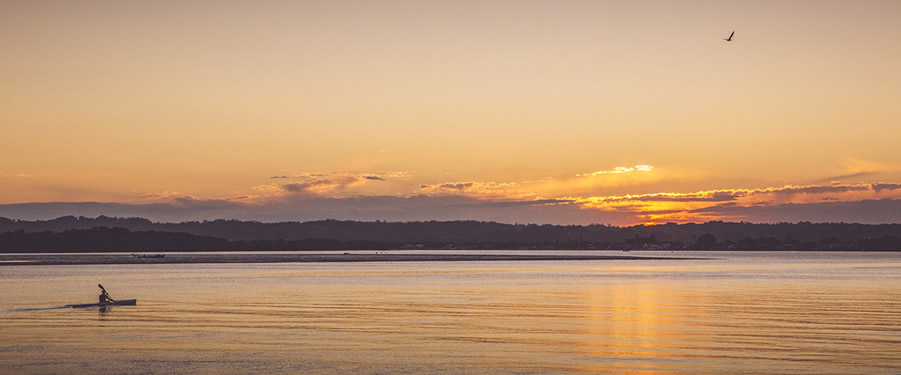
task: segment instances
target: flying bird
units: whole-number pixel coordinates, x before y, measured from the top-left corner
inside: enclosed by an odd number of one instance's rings
[[[735,31],[733,31],[728,38],[724,38],[724,40],[728,42],[732,40],[732,38],[734,35]]]

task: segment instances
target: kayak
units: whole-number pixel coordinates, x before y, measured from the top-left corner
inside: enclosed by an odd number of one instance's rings
[[[113,302],[101,303],[79,304],[67,305],[67,307],[77,308],[94,307],[118,306],[131,305],[136,305],[136,299],[130,299],[128,300],[120,300]]]

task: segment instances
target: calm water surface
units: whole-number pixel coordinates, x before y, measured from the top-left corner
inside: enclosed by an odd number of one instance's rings
[[[373,374],[412,373],[613,373],[646,374],[744,373],[900,374],[901,364],[901,253],[676,253],[633,252],[629,255],[666,255],[710,257],[704,260],[481,262],[216,264],[68,266],[0,266],[0,372],[6,374],[143,373],[350,373]],[[116,299],[138,298],[137,306],[71,309],[61,305],[96,301],[99,281]]]

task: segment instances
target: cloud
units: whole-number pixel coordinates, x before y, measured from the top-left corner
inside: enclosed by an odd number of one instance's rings
[[[898,167],[897,166],[875,161],[855,159],[849,159],[842,162],[843,170],[840,174],[821,179],[817,182],[822,183],[837,181],[840,181],[868,176],[872,176],[892,171],[897,171]]]
[[[285,191],[298,193],[303,192],[308,192],[312,189],[316,187],[325,186],[330,188],[336,186],[336,183],[330,180],[326,179],[321,179],[312,181],[300,183],[292,183],[281,185],[281,186]]]
[[[174,202],[164,203],[136,204],[91,202],[50,202],[48,203],[28,203],[0,205],[0,217],[4,217],[31,220],[45,220],[69,215],[76,216],[96,217],[102,215],[120,217],[141,217],[156,221],[178,222],[183,221],[222,218],[238,218],[237,214],[244,212],[251,206],[236,202],[220,202],[216,204],[179,204]]]
[[[791,186],[787,186],[780,188],[773,188],[754,190],[749,193],[752,194],[767,194],[782,195],[805,194],[812,194],[835,193],[854,191],[866,191],[872,189],[872,186],[867,184],[857,185],[840,185],[835,184],[831,185]]]
[[[665,192],[625,195],[553,195],[533,190],[536,186],[528,182],[453,181],[419,185],[409,194],[361,194],[367,183],[377,188],[393,183],[384,174],[337,172],[318,177],[310,174],[288,183],[273,183],[252,187],[253,193],[221,198],[206,198],[170,191],[143,195],[137,203],[66,203],[11,205],[0,205],[0,216],[32,219],[39,215],[141,216],[156,220],[187,220],[229,218],[266,221],[311,220],[330,218],[357,220],[489,220],[507,222],[573,224],[599,223],[625,225],[642,223],[697,222],[720,220],[763,222],[780,221],[818,221],[875,222],[896,220],[898,215],[877,206],[884,203],[892,207],[901,199],[901,183],[891,182],[848,184],[836,183],[756,188],[730,188],[685,192]]]
[[[625,224],[675,222],[693,222],[730,219],[750,221],[755,218],[729,214],[729,210],[739,210],[747,208],[762,209],[787,204],[807,204],[858,201],[870,199],[901,198],[901,184],[890,183],[868,184],[833,184],[772,187],[752,189],[721,189],[683,193],[666,192],[646,194],[611,196],[577,196],[543,197],[528,191],[524,184],[495,182],[459,181],[419,185],[418,197],[437,198],[446,197],[451,198],[456,197],[469,199],[471,207],[486,210],[492,207],[499,210],[517,207],[567,206],[572,213],[574,210],[600,213],[612,223]],[[304,185],[294,185],[293,190],[307,191],[313,188],[313,184],[328,185],[334,183],[329,180],[316,180]]]
[[[785,186],[754,189],[726,189],[685,193],[664,193],[618,196],[575,198],[584,208],[607,211],[631,212],[644,222],[696,222],[708,220],[741,220],[750,221],[756,218],[752,214],[762,212],[768,208],[786,205],[822,204],[884,199],[901,199],[901,184],[888,183],[870,184],[832,184],[825,185]]]
[[[867,171],[865,172],[857,172],[829,177],[825,178],[819,180],[819,182],[830,182],[844,180],[857,177],[861,177],[876,174],[876,172]]]
[[[543,205],[555,205],[570,204],[575,202],[574,200],[564,199],[539,199],[537,200],[515,201],[488,202],[488,204],[495,207],[507,207],[520,206]]]
[[[391,196],[362,196],[342,198],[334,198],[306,195],[299,195],[286,199],[258,204],[251,204],[210,200],[205,201],[190,197],[184,197],[178,202],[147,204],[100,203],[94,202],[70,203],[59,202],[0,205],[0,216],[19,219],[44,220],[68,215],[93,217],[101,215],[124,217],[144,217],[154,221],[172,222],[195,220],[229,219],[252,220],[267,222],[286,221],[303,221],[327,219],[352,220],[424,221],[433,220],[479,220],[500,222],[582,224],[596,223],[629,224],[629,220],[622,220],[619,214],[585,210],[575,205],[548,201],[496,202],[460,196],[437,196],[415,195],[403,197]]]
[[[640,164],[633,167],[617,167],[611,170],[605,170],[588,173],[578,174],[576,176],[587,176],[610,175],[615,175],[633,172],[646,172],[654,170],[654,167],[649,165],[644,164]]]
[[[262,188],[257,190],[267,190],[276,195],[289,194],[309,194],[323,196],[337,195],[341,196],[349,194],[355,194],[350,189],[364,185],[370,181],[386,181],[386,179],[375,174],[363,174],[348,172],[337,172],[328,174],[313,173],[299,176],[302,181],[279,185],[280,190],[268,188]]]
[[[371,194],[394,188],[399,184],[388,184],[377,187],[367,188],[367,182],[389,182],[394,179],[401,183],[409,178],[409,173],[404,171],[361,172],[343,171],[327,173],[315,172],[300,172],[292,174],[294,182],[280,184],[276,183],[255,186],[251,188],[261,194],[253,199],[267,201],[284,196],[297,195],[312,195],[334,197],[344,197]],[[269,179],[280,179],[289,178],[288,176],[273,176]]]
[[[697,210],[693,212],[709,214],[714,217],[739,219],[756,222],[766,222],[770,223],[807,221],[816,222],[841,222],[874,224],[889,223],[901,223],[901,200],[895,199],[883,199],[879,200],[867,200],[840,202],[835,201],[814,203],[790,203],[767,206],[712,206]]]
[[[747,195],[747,191],[735,190],[716,190],[712,191],[689,193],[659,193],[636,195],[621,196],[599,197],[593,202],[610,202],[610,203],[623,201],[636,202],[710,202],[731,201]]]
[[[873,190],[877,192],[886,191],[897,190],[901,189],[901,184],[895,183],[877,183],[872,185]]]
[[[663,169],[648,165],[640,165],[629,168],[624,167],[583,174],[562,175],[540,179],[533,179],[528,182],[522,181],[519,185],[522,190],[531,193],[535,196],[548,197],[574,196],[623,195],[640,190],[646,193],[650,189],[666,191],[674,186],[684,186],[694,182],[701,182],[708,177],[704,175],[702,171],[681,168],[677,169],[669,168]]]
[[[171,192],[167,190],[159,193],[148,193],[140,196],[139,198],[145,200],[169,199],[183,195],[183,193],[175,192]]]
[[[362,183],[362,179],[350,177],[337,179],[333,178],[321,179],[304,182],[292,183],[281,185],[282,189],[286,192],[291,193],[305,193],[309,194],[322,195],[345,189],[350,186],[353,186]]]
[[[420,189],[426,190],[428,191],[439,192],[448,190],[452,190],[462,192],[466,189],[471,187],[476,184],[473,182],[466,182],[464,183],[445,183],[433,185],[420,185]]]
[[[520,184],[513,182],[487,182],[466,181],[462,182],[446,182],[434,184],[423,184],[419,185],[419,193],[430,196],[439,196],[452,195],[469,197],[490,200],[508,200],[506,201],[540,198],[535,194],[527,191],[521,188]]]
[[[229,198],[213,199],[200,199],[191,195],[187,196],[177,197],[173,199],[173,205],[183,207],[189,207],[209,209],[222,209],[240,207],[240,201],[248,197],[245,196]]]

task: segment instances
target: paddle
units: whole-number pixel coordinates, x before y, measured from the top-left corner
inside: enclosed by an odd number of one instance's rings
[[[102,290],[102,294],[106,296],[106,299],[110,302],[115,302],[115,301],[108,293],[102,285],[98,283],[98,287]]]

